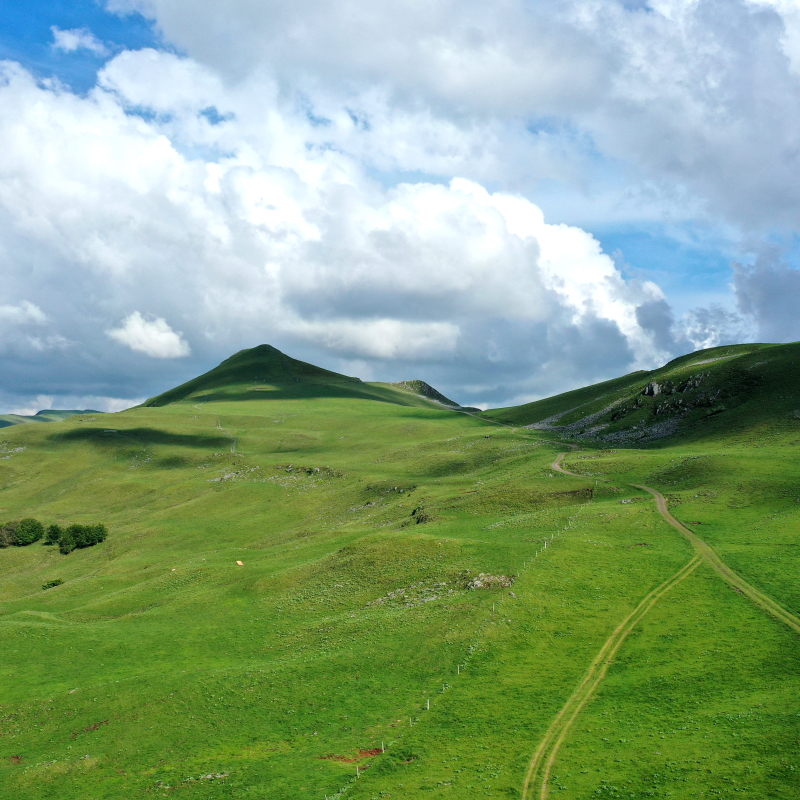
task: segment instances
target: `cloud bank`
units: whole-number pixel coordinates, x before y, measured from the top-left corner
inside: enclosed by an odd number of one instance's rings
[[[22,405],[35,396],[141,398],[182,382],[243,347],[265,342],[335,370],[360,369],[379,379],[425,378],[463,402],[498,404],[524,400],[663,361],[686,350],[761,335],[778,341],[797,335],[788,298],[798,298],[797,271],[786,263],[737,267],[728,305],[702,304],[680,317],[656,282],[631,277],[605,253],[585,222],[702,221],[735,230],[740,240],[794,232],[800,196],[797,150],[800,22],[792,5],[780,2],[659,0],[645,5],[596,0],[536,3],[450,0],[431,5],[395,0],[386,4],[221,0],[114,0],[111,11],[147,13],[182,53],[126,49],[106,61],[91,92],[79,96],[56,81],[39,81],[18,63],[0,65],[0,265],[4,278],[0,353],[7,376],[0,403]],[[536,198],[557,184],[576,202],[572,223],[550,220]],[[65,51],[106,48],[88,30],[53,31],[55,46]]]

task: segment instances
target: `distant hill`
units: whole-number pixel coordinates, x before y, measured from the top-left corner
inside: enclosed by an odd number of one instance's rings
[[[42,410],[33,415],[22,415],[12,414],[0,415],[0,428],[14,425],[45,422],[57,422],[81,414],[93,414],[104,413],[93,410],[60,410],[50,409],[48,410]]]
[[[495,420],[553,432],[578,440],[622,445],[648,442],[673,436],[706,436],[751,426],[763,421],[800,413],[800,342],[782,345],[751,344],[711,348],[680,357],[653,371],[638,371],[625,376],[520,406],[491,410],[483,415]]]
[[[469,412],[479,412],[481,409],[470,407],[464,407],[452,400],[448,398],[426,382],[419,380],[411,380],[409,381],[402,381],[385,384],[379,384],[398,388],[429,399],[438,404],[457,410]]]
[[[267,343],[240,351],[224,361],[220,365],[196,378],[146,401],[143,407],[159,407],[183,401],[191,401],[195,404],[216,401],[336,397],[370,399],[404,405],[430,405],[431,403],[458,406],[422,381],[411,381],[395,384],[363,382],[358,378],[336,373],[293,358]]]

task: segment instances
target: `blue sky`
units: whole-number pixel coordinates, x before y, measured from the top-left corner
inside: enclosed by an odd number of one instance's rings
[[[63,30],[86,28],[113,51],[163,46],[152,22],[134,12],[124,15],[109,13],[101,3],[90,0],[27,0],[23,3],[12,0],[0,0],[3,24],[0,30],[0,58],[18,61],[40,78],[56,77],[79,93],[94,87],[97,71],[108,58],[83,50],[67,53],[53,48],[53,26]]]
[[[406,0],[341,4],[322,0],[124,0],[1,2],[0,159],[0,260],[5,292],[0,301],[0,408],[18,410],[85,405],[120,408],[203,371],[240,348],[268,341],[298,357],[368,379],[423,378],[466,403],[516,403],[661,362],[695,348],[755,339],[792,340],[800,335],[793,308],[799,294],[800,170],[795,142],[800,122],[800,12],[785,0],[726,0],[715,15],[682,0],[511,2],[493,8],[478,0],[450,0],[431,6]]]
[[[83,93],[95,86],[98,71],[112,55],[126,49],[154,48],[174,52],[155,29],[154,22],[133,11],[124,14],[108,12],[102,3],[91,0],[31,0],[23,4],[1,0],[5,25],[0,32],[0,57],[19,62],[39,78],[56,77],[76,92]],[[695,302],[694,298],[709,297],[719,300],[726,294],[731,277],[730,263],[733,256],[715,232],[709,229],[698,231],[692,225],[680,230],[673,225],[591,225],[584,226],[601,242],[606,253],[619,253],[628,275],[656,281],[686,310]],[[53,46],[53,26],[63,30],[87,29],[110,50],[102,55],[83,49],[65,53]],[[407,182],[446,182],[450,176],[429,174],[419,171],[382,171],[372,170],[375,177],[387,186]],[[557,125],[548,119],[527,125],[532,133],[557,133]],[[613,175],[616,166],[594,153],[594,170]],[[581,220],[575,218],[558,203],[553,221],[580,224]],[[547,209],[547,193],[543,192],[538,200]],[[319,124],[311,111],[311,123]]]

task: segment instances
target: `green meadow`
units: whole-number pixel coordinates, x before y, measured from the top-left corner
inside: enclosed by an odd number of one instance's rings
[[[570,798],[800,797],[800,634],[767,614],[702,562],[656,600],[619,643],[598,683],[563,732],[547,776],[524,785],[533,756],[610,637],[643,600],[696,557],[691,543],[659,515],[652,497],[629,484],[646,484],[666,494],[672,513],[701,537],[740,576],[792,613],[800,613],[800,498],[796,454],[800,430],[797,354],[792,345],[777,348],[753,381],[724,358],[703,367],[708,384],[736,387],[681,413],[684,425],[667,438],[622,444],[580,437],[580,427],[562,431],[523,427],[565,411],[580,419],[571,396],[476,416],[450,409],[399,386],[363,383],[297,362],[265,347],[238,354],[210,373],[119,415],[79,414],[56,423],[6,427],[0,433],[0,521],[33,516],[46,524],[106,524],[107,541],[66,555],[41,543],[0,549],[0,796],[23,800],[155,797],[218,798]],[[633,402],[653,375],[636,374],[581,394],[588,415],[614,402],[629,403],[631,424],[641,425],[650,406]],[[731,352],[758,365],[758,347]],[[571,476],[551,467],[564,451]],[[669,368],[696,375],[691,359]],[[628,424],[620,417],[608,423],[611,434]]]

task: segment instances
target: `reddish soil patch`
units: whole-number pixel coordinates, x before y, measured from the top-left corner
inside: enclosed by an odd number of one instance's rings
[[[358,754],[362,757],[368,757],[380,755],[383,752],[381,748],[376,748],[372,749],[360,749]]]
[[[73,740],[77,738],[80,734],[96,730],[100,728],[101,726],[109,723],[109,720],[104,720],[86,728],[81,732],[77,732],[72,734],[71,739]]]
[[[22,757],[20,756],[10,756],[10,761],[15,764],[21,764],[22,762]]]

